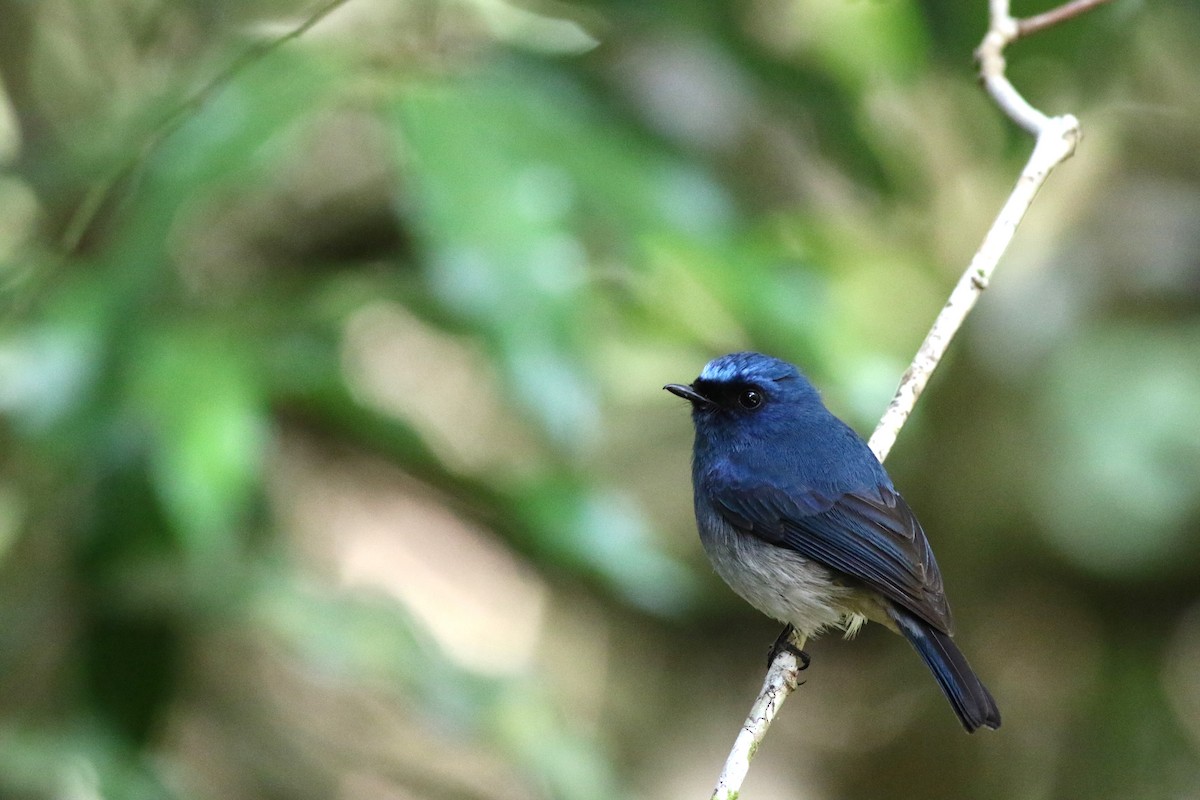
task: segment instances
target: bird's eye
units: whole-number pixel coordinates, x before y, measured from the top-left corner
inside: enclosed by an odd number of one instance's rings
[[[745,390],[738,398],[739,403],[744,409],[753,410],[759,408],[763,402],[763,396],[759,391],[753,390]]]

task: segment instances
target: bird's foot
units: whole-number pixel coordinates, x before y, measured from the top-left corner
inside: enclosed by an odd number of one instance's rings
[[[768,654],[767,664],[769,668],[779,654],[786,651],[795,656],[800,662],[799,670],[807,669],[811,661],[810,656],[802,649],[791,641],[796,629],[789,623],[784,628],[771,647]]]

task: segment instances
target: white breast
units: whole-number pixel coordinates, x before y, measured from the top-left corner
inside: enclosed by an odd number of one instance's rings
[[[864,622],[863,615],[878,619],[877,602],[861,589],[836,580],[832,571],[792,550],[770,544],[753,535],[738,532],[713,511],[697,509],[701,541],[717,573],[740,596],[760,611],[782,622],[790,624],[808,638],[829,627],[846,627],[850,635]]]

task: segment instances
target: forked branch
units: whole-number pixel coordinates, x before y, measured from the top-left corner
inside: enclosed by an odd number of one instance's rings
[[[955,334],[989,283],[996,266],[1009,247],[1017,227],[1052,170],[1072,155],[1081,137],[1079,122],[1073,115],[1048,116],[1034,107],[1019,93],[1006,76],[1005,48],[1016,40],[1077,17],[1108,0],[1073,0],[1039,15],[1023,19],[1011,17],[1009,0],[989,0],[989,27],[976,53],[981,82],[995,103],[1012,121],[1036,138],[1035,146],[1013,189],[918,350],[868,443],[879,460],[884,460]],[[738,796],[752,758],[784,701],[797,686],[799,667],[796,656],[784,648],[774,659],[759,695],[738,736],[716,784],[712,800],[733,800]]]

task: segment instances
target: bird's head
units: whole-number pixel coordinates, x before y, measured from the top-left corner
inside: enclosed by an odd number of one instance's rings
[[[809,408],[823,408],[817,390],[795,366],[776,358],[753,352],[742,352],[726,355],[709,362],[692,384],[667,384],[664,389],[692,403],[694,421],[698,429],[712,425],[737,425],[750,424],[748,420],[777,418],[779,414],[791,415]]]

